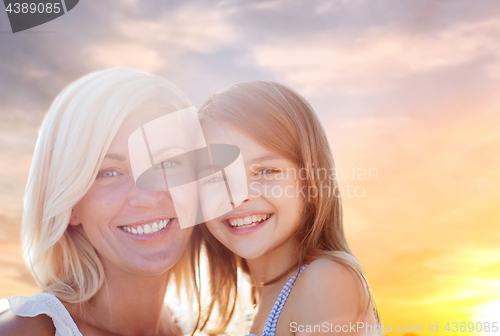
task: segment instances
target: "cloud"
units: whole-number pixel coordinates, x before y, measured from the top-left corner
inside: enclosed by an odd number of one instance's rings
[[[368,29],[360,35],[347,33],[340,35],[325,33],[319,33],[303,39],[282,39],[266,42],[256,47],[254,53],[256,61],[259,65],[272,70],[296,87],[308,94],[312,95],[338,91],[352,93],[378,92],[391,88],[401,80],[415,75],[468,64],[475,62],[481,63],[481,69],[496,69],[493,74],[498,76],[500,65],[500,17],[476,22],[458,23],[430,34],[404,30],[389,26]],[[491,71],[485,71],[487,76]]]
[[[126,17],[116,18],[113,29],[116,33],[111,44],[107,39],[90,46],[90,59],[97,65],[105,67],[122,66],[128,66],[155,73],[165,67],[169,68],[176,65],[183,56],[192,53],[207,53],[229,44],[237,38],[234,29],[225,20],[225,13],[220,10],[204,8],[199,6],[186,5],[172,10],[166,10],[156,19],[139,19]]]
[[[149,48],[139,43],[133,42],[128,43],[124,42],[120,42],[101,45],[91,46],[89,52],[92,56],[92,60],[97,66],[108,67],[129,67],[148,72],[155,72],[161,69],[163,65],[163,61],[158,51],[153,48]]]

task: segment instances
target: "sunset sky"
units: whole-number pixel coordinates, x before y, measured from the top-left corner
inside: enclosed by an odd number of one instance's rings
[[[412,334],[429,335],[427,325],[439,323],[441,334],[453,334],[441,331],[446,322],[500,321],[500,2],[496,0],[449,0],[201,1],[82,0],[73,10],[55,20],[24,32],[12,34],[5,11],[0,11],[0,252],[17,246],[22,210],[22,199],[38,129],[44,114],[55,97],[68,83],[89,72],[113,66],[128,66],[163,76],[178,85],[197,107],[212,93],[238,82],[252,80],[270,80],[282,83],[302,94],[316,110],[327,132],[339,173],[341,185],[355,187],[361,197],[344,195],[345,227],[349,244],[365,268],[384,324],[395,326],[421,324],[424,330]],[[16,280],[26,276],[14,257],[4,253],[0,258],[1,295],[31,294],[34,287],[16,286]],[[357,174],[367,171],[366,180]]]

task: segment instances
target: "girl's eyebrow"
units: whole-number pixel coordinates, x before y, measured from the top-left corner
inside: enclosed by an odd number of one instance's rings
[[[264,161],[277,160],[283,159],[282,157],[276,154],[272,153],[271,154],[267,154],[263,156],[256,158],[250,161],[251,164],[259,163]]]

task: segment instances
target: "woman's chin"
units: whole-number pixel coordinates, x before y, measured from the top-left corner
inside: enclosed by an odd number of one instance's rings
[[[144,276],[148,276],[161,275],[166,273],[174,267],[175,262],[164,263],[142,262],[143,263],[130,263],[126,265],[122,265],[120,268],[128,273]]]
[[[108,259],[108,262],[104,262],[105,270],[110,270],[110,268],[116,268],[131,274],[140,275],[146,275],[146,276],[163,274],[172,269],[180,258],[182,254],[176,253],[172,253],[172,251],[162,251],[163,253],[159,252],[155,254],[149,253],[123,253],[122,258],[118,258]],[[101,262],[102,260],[102,254],[101,257]]]

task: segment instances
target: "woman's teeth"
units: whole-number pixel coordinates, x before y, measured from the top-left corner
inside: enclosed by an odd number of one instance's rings
[[[136,227],[122,226],[122,229],[130,233],[141,235],[145,235],[154,233],[163,229],[167,226],[171,219],[165,219],[163,220],[158,221],[160,222],[155,222],[150,226],[149,224],[141,225]]]
[[[265,215],[264,214],[260,215],[254,215],[243,218],[231,219],[228,220],[231,227],[236,228],[245,228],[252,227],[261,223],[269,218],[273,214],[269,214]]]

